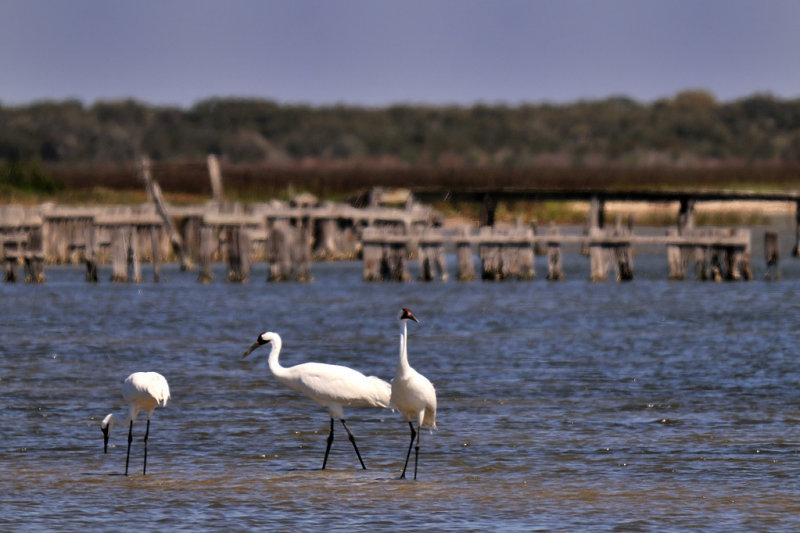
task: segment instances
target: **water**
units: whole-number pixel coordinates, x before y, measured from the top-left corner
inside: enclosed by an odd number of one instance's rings
[[[100,284],[86,284],[78,267],[49,268],[44,285],[3,284],[0,344],[0,530],[306,530],[571,531],[800,530],[800,400],[797,319],[800,314],[800,277],[795,264],[784,260],[784,281],[721,284],[665,281],[664,259],[637,258],[637,280],[630,284],[588,283],[585,259],[566,258],[568,281],[546,283],[541,262],[534,282],[369,284],[361,282],[359,263],[314,264],[311,284],[267,284],[265,271],[255,268],[248,285],[226,284],[221,270],[209,286],[195,283],[196,275],[167,266],[162,283],[111,285],[105,271]],[[241,354],[265,328],[281,333],[284,343],[281,361],[286,365],[312,360],[344,364],[389,380],[395,373],[399,307],[409,306],[424,324],[409,324],[410,363],[435,383],[439,399],[438,432],[422,434],[418,482],[398,480],[409,437],[407,424],[389,410],[347,409],[346,414],[369,470],[362,471],[339,423],[327,470],[320,471],[329,421],[325,409],[279,384],[268,372],[264,347],[243,360]],[[141,476],[144,418],[135,423],[130,475],[124,477],[126,430],[112,430],[108,454],[103,455],[100,421],[107,412],[125,413],[119,389],[122,378],[137,370],[157,370],[169,379],[173,398],[165,409],[157,409],[151,425],[147,476]]]

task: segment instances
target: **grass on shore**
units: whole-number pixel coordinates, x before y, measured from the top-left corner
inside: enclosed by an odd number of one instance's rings
[[[18,205],[31,206],[47,203],[70,206],[83,205],[137,205],[149,201],[145,190],[117,189],[102,187],[93,187],[88,189],[70,189],[47,195],[29,191],[5,188],[0,189],[0,205]],[[552,222],[559,224],[585,224],[589,206],[581,202],[521,202],[498,203],[495,214],[495,223],[512,224],[518,220],[526,224],[534,221],[540,225]],[[695,224],[700,225],[716,225],[723,226],[768,224],[771,218],[769,214],[756,210],[731,210],[695,213]],[[480,220],[481,205],[465,202],[454,203],[438,202],[431,206],[447,219],[475,224]],[[252,192],[245,194],[235,190],[226,193],[226,200],[245,203],[265,202],[274,199],[289,200],[300,192],[290,185],[274,196]],[[646,226],[674,225],[678,211],[659,209],[637,212],[633,215],[635,224]],[[181,206],[202,204],[210,200],[208,194],[194,194],[182,192],[164,192],[164,198],[170,205]],[[612,223],[617,214],[612,210],[607,210],[607,223]],[[346,202],[347,198],[341,195],[335,198],[326,198],[324,200]],[[620,215],[627,220],[628,213],[620,209]]]

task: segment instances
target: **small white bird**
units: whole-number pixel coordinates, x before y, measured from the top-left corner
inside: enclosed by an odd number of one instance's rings
[[[261,345],[272,344],[268,360],[269,369],[281,383],[307,396],[328,410],[330,417],[330,430],[322,470],[326,467],[328,456],[334,437],[334,418],[340,419],[354,448],[363,469],[366,469],[352,433],[344,420],[343,406],[351,407],[366,406],[388,408],[390,404],[391,387],[389,383],[379,378],[365,375],[348,367],[314,362],[308,362],[289,367],[283,367],[279,362],[279,355],[282,345],[281,337],[275,332],[265,332],[260,334],[256,341],[242,356],[244,358]]]
[[[129,429],[125,473],[127,477],[132,437],[132,426],[140,410],[144,409],[147,413],[147,427],[144,439],[144,458],[143,475],[146,475],[147,453],[147,443],[149,435],[150,420],[154,411],[157,406],[165,407],[170,397],[170,392],[168,382],[161,374],[154,372],[135,372],[125,379],[122,386],[122,395],[129,408],[127,418],[123,419],[113,414],[108,414],[103,420],[101,426],[104,436],[104,453],[107,453],[107,447],[110,429],[115,425],[128,425]]]
[[[423,425],[436,430],[436,415],[437,401],[435,389],[429,380],[411,367],[408,362],[407,343],[407,323],[409,319],[419,323],[418,319],[407,308],[403,308],[399,317],[401,325],[399,359],[396,374],[391,383],[391,403],[401,414],[409,424],[411,431],[411,438],[404,467],[400,478],[404,480],[411,449],[416,436],[414,480],[417,476],[417,465],[420,445],[419,436]],[[413,420],[417,421],[417,432],[414,428]]]

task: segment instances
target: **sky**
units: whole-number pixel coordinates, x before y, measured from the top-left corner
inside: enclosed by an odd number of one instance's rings
[[[784,99],[800,98],[800,68],[796,62],[800,44],[800,1],[789,0],[239,0],[0,0],[0,105],[13,106],[44,100],[78,99],[86,104],[131,98],[147,104],[186,107],[212,97],[261,98],[285,104],[384,106],[395,104],[459,105],[489,104],[560,103],[624,96],[646,103],[692,89],[706,89],[720,101],[734,101],[760,92]]]

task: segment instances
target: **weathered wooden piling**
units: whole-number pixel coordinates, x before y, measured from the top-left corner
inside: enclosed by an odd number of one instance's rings
[[[125,225],[119,224],[112,232],[112,272],[111,281],[117,283],[125,283],[129,281],[141,282],[141,274],[138,263],[137,240],[135,237],[135,229],[130,225]]]
[[[211,187],[212,193],[212,197],[215,202],[223,202],[222,185],[222,175],[217,155],[211,154],[207,156],[207,165]]]
[[[406,282],[412,280],[408,270],[408,247],[406,243],[395,242],[383,245],[383,252],[381,264],[381,272],[383,279],[396,282]]]
[[[695,279],[699,281],[722,281],[753,280],[750,265],[750,231],[745,229],[707,228],[684,228],[680,235],[678,229],[672,228],[667,234],[667,255],[669,266],[669,278],[675,280],[686,280],[689,264],[695,262]]]
[[[487,281],[498,281],[502,279],[502,259],[500,251],[500,245],[495,242],[490,242],[478,245],[478,255],[481,267],[481,279]]]
[[[632,234],[632,218],[629,218],[627,226],[623,226],[620,218],[618,217],[614,228],[611,234],[616,241],[613,248],[613,259],[617,281],[631,281],[634,279],[633,266],[633,253],[630,238]]]
[[[479,235],[478,254],[481,264],[481,276],[482,280],[497,281],[515,279],[530,280],[535,276],[533,245],[533,234],[530,228],[518,226],[504,228],[496,227],[481,227]]]
[[[25,281],[28,283],[41,283],[45,281],[44,264],[45,258],[43,248],[43,230],[41,225],[29,229],[27,245],[24,253]]]
[[[609,248],[600,239],[604,236],[604,232],[600,229],[596,227],[591,227],[589,231],[588,253],[590,260],[590,280],[594,282],[607,280],[609,267],[611,262],[611,256]]]
[[[228,268],[226,279],[229,282],[237,282],[244,283],[248,281],[250,268],[250,240],[246,229],[240,226],[229,226],[224,229],[224,245]]]
[[[311,273],[311,251],[313,231],[313,222],[309,216],[305,216],[295,220],[294,241],[291,254],[292,260],[292,275],[294,280],[300,282],[308,282],[313,280]]]
[[[599,236],[604,226],[605,216],[605,201],[601,198],[597,196],[593,196],[590,201],[584,230],[584,234],[588,239],[582,242],[580,251],[581,255],[590,255],[589,240],[593,236]],[[598,251],[595,251],[595,259],[599,269],[602,265],[602,258]]]
[[[190,270],[194,267],[185,251],[180,235],[177,231],[163,199],[160,187],[152,177],[150,161],[148,157],[143,157],[140,162],[140,176],[145,185],[147,191],[155,206],[157,212],[161,218],[166,229],[174,252],[179,258],[182,270]]]
[[[98,243],[97,230],[96,226],[93,225],[84,227],[83,252],[83,258],[86,268],[85,280],[89,282],[98,282]]]
[[[560,281],[565,278],[563,270],[563,261],[559,236],[559,228],[552,223],[548,229],[547,236],[547,246],[548,272],[546,279],[552,281]]]
[[[370,282],[381,281],[382,251],[382,247],[380,243],[371,241],[365,239],[363,243],[362,254],[363,269],[362,280]]]
[[[18,281],[18,266],[22,251],[24,241],[27,237],[21,232],[16,232],[12,233],[8,232],[3,236],[2,247],[2,253],[4,268],[4,281],[12,283]]]
[[[411,277],[408,271],[409,242],[410,236],[403,234],[403,229],[398,227],[385,226],[381,227],[366,227],[362,234],[364,266],[363,280],[368,281],[394,281],[401,282],[410,281]]]
[[[269,236],[267,242],[267,260],[269,267],[268,281],[275,282],[287,281],[291,279],[292,269],[292,262],[291,249],[294,243],[294,229],[289,225],[288,220],[280,219],[273,222],[269,232]]]
[[[160,228],[154,225],[150,227],[150,235],[152,254],[151,260],[153,268],[153,278],[154,282],[160,282],[160,259]]]
[[[216,243],[215,228],[208,226],[201,226],[199,229],[199,244],[198,255],[200,266],[198,277],[198,281],[202,283],[210,283],[213,279],[212,265],[214,261],[214,257],[217,247]]]
[[[441,240],[433,239],[427,239],[423,236],[419,243],[418,259],[419,261],[419,279],[422,281],[432,281],[438,278],[442,281],[448,281],[448,276],[444,245]]]
[[[764,238],[764,249],[766,266],[765,279],[770,280],[778,280],[781,278],[781,274],[779,266],[779,237],[777,232],[773,231],[766,231]]]

